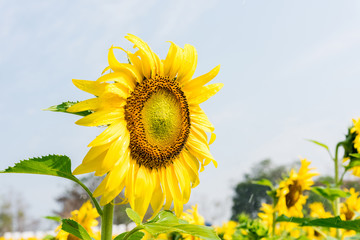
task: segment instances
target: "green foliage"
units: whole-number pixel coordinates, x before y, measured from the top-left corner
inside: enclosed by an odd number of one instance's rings
[[[86,116],[92,113],[92,111],[86,110],[88,111],[76,112],[77,113],[67,112],[68,107],[69,108],[79,102],[77,101],[78,102],[67,101],[69,102],[64,102],[58,105],[55,105],[50,107],[46,109],[43,110],[47,111],[60,112],[72,114],[83,116]]]
[[[344,191],[338,188],[323,187],[317,186],[319,187],[312,187],[311,190],[312,191],[317,194],[331,201],[333,201],[338,198],[341,197],[349,197],[350,195],[350,193]]]
[[[69,219],[63,219],[61,229],[83,240],[92,240],[90,236],[83,226],[82,228],[80,224],[73,220]]]
[[[285,165],[277,166],[273,164],[271,160],[267,159],[255,164],[252,168],[251,172],[244,175],[245,180],[237,184],[234,189],[232,212],[231,220],[237,220],[238,215],[242,213],[246,213],[252,218],[256,218],[262,203],[271,203],[272,199],[269,195],[276,195],[276,191],[272,190],[273,186],[281,177],[287,173],[290,167]]]
[[[316,145],[320,146],[324,148],[330,153],[329,147],[325,144],[314,140],[308,139],[306,140],[309,141],[316,144]]]
[[[137,227],[121,236],[117,236],[118,240],[123,239],[129,239],[133,234],[142,229],[146,230],[148,232],[155,237],[163,233],[167,233],[176,232],[184,234],[188,234],[193,236],[198,237],[204,240],[210,240],[219,239],[215,232],[213,228],[199,225],[190,224],[183,220],[178,218],[170,211],[162,211],[157,214],[154,218],[146,223],[139,223]],[[125,210],[129,214],[129,218],[133,219],[139,222],[138,215],[132,210]]]
[[[89,195],[93,201],[98,212],[102,216],[102,211],[98,203],[89,190],[83,183],[72,174],[71,169],[71,161],[69,157],[62,155],[49,155],[47,156],[39,157],[21,161],[17,163],[13,167],[9,167],[3,171],[0,171],[0,173],[20,173],[37,174],[55,176],[65,178],[75,182],[81,186]]]
[[[62,221],[61,217],[57,216],[46,216],[43,218],[51,220],[58,222],[61,222]]]
[[[264,238],[268,236],[268,229],[263,225],[259,219],[254,220],[250,220],[250,219],[247,220],[246,221],[244,217],[243,219],[238,219],[240,220],[240,224],[236,229],[235,233],[234,233],[232,238],[235,240],[247,239],[252,240],[259,240]]]
[[[142,232],[137,231],[130,235],[127,239],[130,240],[141,240],[145,234]],[[114,238],[113,240],[123,240],[126,235],[130,233],[128,232],[124,232]]]
[[[129,218],[133,221],[138,225],[141,224],[141,219],[139,215],[133,210],[131,208],[127,208],[126,211],[127,214]]]
[[[343,221],[339,216],[330,218],[322,218],[314,219],[308,218],[288,217],[284,215],[281,215],[281,216],[277,218],[277,222],[290,222],[297,223],[301,226],[310,226],[325,227],[340,228],[348,230],[354,230],[358,232],[360,232],[360,219],[355,220]]]
[[[266,186],[270,187],[270,189],[273,189],[274,188],[272,182],[270,180],[266,179],[262,179],[260,180],[251,182],[254,184]]]

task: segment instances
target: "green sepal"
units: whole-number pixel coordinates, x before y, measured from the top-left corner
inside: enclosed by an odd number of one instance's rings
[[[267,179],[263,179],[256,181],[252,181],[253,184],[261,185],[271,187],[269,188],[274,189],[273,185],[271,181]]]
[[[145,234],[142,232],[138,231],[133,233],[126,239],[131,240],[141,240]],[[130,232],[124,232],[114,238],[113,240],[121,240]]]
[[[288,222],[297,223],[301,226],[312,226],[325,227],[340,228],[348,230],[354,230],[358,232],[360,231],[360,219],[355,220],[343,221],[339,216],[330,218],[318,218],[316,219],[306,218],[288,217],[284,215],[280,215],[276,220],[278,222]]]
[[[89,189],[77,178],[72,174],[71,169],[71,162],[70,158],[64,155],[47,155],[47,156],[31,158],[27,160],[23,160],[16,164],[12,167],[8,167],[8,168],[0,172],[1,173],[20,173],[35,174],[55,176],[64,178],[68,179],[77,183],[88,193],[94,204],[100,216],[102,215],[102,210],[96,199],[93,196]]]
[[[92,240],[85,228],[75,221],[70,219],[63,219],[62,222],[61,229],[83,240]]]
[[[311,190],[313,192],[331,201],[333,201],[338,198],[341,197],[349,197],[350,195],[350,193],[344,191],[338,188],[332,188],[326,187],[326,188],[318,186],[319,187],[312,187]]]
[[[67,112],[67,109],[76,104],[80,102],[79,101],[75,102],[71,101],[66,101],[68,102],[64,102],[58,105],[55,105],[43,110],[46,111],[60,112],[72,114],[83,116],[86,116],[92,113],[92,111],[88,110],[87,111],[75,112]]]
[[[126,213],[129,218],[138,225],[141,224],[141,220],[140,216],[136,213],[138,212],[136,212],[130,208],[126,208]]]
[[[46,216],[43,218],[51,220],[58,222],[61,222],[62,220],[62,218],[58,216]]]

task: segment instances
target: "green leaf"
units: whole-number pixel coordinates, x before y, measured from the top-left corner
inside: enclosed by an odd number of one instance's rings
[[[62,221],[61,217],[57,216],[46,216],[43,218],[51,220],[58,222],[61,222]]]
[[[71,162],[68,156],[61,155],[49,155],[47,156],[39,157],[21,161],[18,163],[16,163],[14,167],[9,167],[5,170],[0,172],[1,173],[23,173],[36,174],[49,175],[61,177],[66,178],[72,180],[76,177],[72,175],[71,168]]]
[[[150,223],[161,223],[167,225],[171,225],[184,224],[188,223],[186,221],[178,218],[174,215],[174,213],[168,210],[164,210],[164,211],[159,212],[153,219],[147,222],[147,224]]]
[[[8,168],[0,172],[1,173],[20,173],[37,174],[55,176],[65,178],[73,181],[81,185],[84,189],[89,195],[93,202],[100,216],[102,215],[102,210],[97,201],[93,196],[90,190],[78,179],[72,174],[71,169],[71,161],[69,157],[62,155],[49,155],[41,157],[31,158],[27,160],[23,160],[16,164],[12,167],[8,167]]]
[[[315,193],[331,201],[333,201],[338,198],[341,197],[346,197],[350,196],[350,193],[344,191],[338,188],[333,188],[325,187],[327,188],[321,187],[312,187],[311,190]]]
[[[252,181],[253,184],[256,184],[270,187],[272,189],[274,188],[272,182],[270,180],[266,179],[262,179],[258,181]]]
[[[284,215],[282,215],[276,219],[277,222],[291,222],[300,224],[300,226],[310,226],[327,227],[340,228],[348,230],[354,230],[359,232],[360,230],[360,219],[356,220],[343,221],[339,216],[330,218],[320,218],[316,219],[304,218],[288,217]]]
[[[83,240],[91,240],[91,238],[87,231],[86,232],[85,228],[75,221],[70,219],[63,219],[62,222],[62,230],[63,230]]]
[[[360,159],[360,153],[354,153],[350,154],[350,156],[355,158]]]
[[[126,208],[126,212],[128,217],[138,225],[141,224],[141,219],[139,215],[136,213],[138,212],[136,212],[130,208]]]
[[[198,237],[205,240],[216,239],[220,239],[216,234],[213,228],[204,226],[189,224],[184,220],[180,219],[175,216],[173,212],[166,210],[158,213],[153,219],[142,225],[143,228],[152,235],[156,236],[162,233],[178,232],[180,233],[189,234],[193,236]]]
[[[349,163],[346,167],[345,165],[345,171],[347,171],[355,167],[360,166],[360,158],[351,158]]]
[[[93,112],[89,110],[80,112],[72,113],[74,112],[67,112],[67,109],[72,106],[79,102],[80,101],[75,102],[69,101],[68,102],[64,102],[61,104],[52,106],[46,109],[42,109],[46,111],[60,112],[72,114],[83,116],[86,116],[92,113]]]
[[[171,226],[158,223],[147,223],[149,224],[144,224],[144,229],[151,234],[155,236],[156,236],[162,233],[179,232],[184,234],[188,234],[193,236],[198,237],[204,240],[209,240],[220,239],[215,232],[213,228],[199,225],[189,224],[185,224],[173,225]]]
[[[128,240],[141,240],[145,234],[142,232],[138,231],[134,233],[129,236]],[[130,232],[126,232],[122,233],[114,238],[113,240],[121,240]]]
[[[329,147],[325,144],[314,140],[308,139],[306,139],[306,140],[316,144],[324,148],[328,151],[329,151]]]

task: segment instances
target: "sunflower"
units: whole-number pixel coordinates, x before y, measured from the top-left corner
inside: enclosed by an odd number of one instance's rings
[[[209,72],[196,78],[192,78],[197,64],[197,52],[193,46],[186,44],[183,49],[172,43],[165,59],[161,60],[144,41],[134,35],[129,34],[125,38],[134,44],[134,48],[138,49],[134,54],[119,47],[111,47],[108,56],[109,65],[103,72],[111,71],[94,81],[82,80],[73,80],[74,85],[83,90],[96,96],[76,104],[69,108],[68,112],[77,112],[89,110],[93,113],[80,119],[75,123],[85,126],[104,126],[108,127],[89,144],[91,148],[81,164],[74,170],[74,174],[80,174],[94,172],[97,177],[107,174],[105,178],[95,191],[94,196],[102,196],[100,204],[104,205],[110,202],[125,188],[125,198],[142,219],[150,204],[155,214],[163,207],[168,210],[173,202],[175,212],[178,216],[182,213],[183,205],[189,201],[191,189],[199,184],[198,173],[209,163],[217,164],[209,150],[209,145],[215,140],[214,127],[199,105],[217,93],[223,87],[222,83],[205,85],[218,74],[220,66],[216,67]],[[114,49],[120,49],[126,53],[130,63],[121,63],[114,57]],[[209,142],[207,133],[211,134]]]
[[[184,220],[188,222],[190,224],[201,225],[205,225],[205,221],[203,217],[198,212],[198,208],[197,203],[195,206],[191,206],[191,209],[187,209],[186,211],[182,213],[180,217]]]
[[[333,228],[329,229],[327,228],[313,227],[305,227],[302,229],[304,229],[309,239],[323,239],[327,236],[325,235],[335,236],[336,232],[337,231]],[[325,211],[324,206],[321,202],[314,202],[310,204],[309,203],[310,213],[310,217],[315,218],[329,218],[334,216],[329,212]]]
[[[233,234],[235,233],[238,223],[234,221],[230,220],[231,221],[224,222],[222,226],[220,227],[215,227],[215,230],[217,234],[222,238],[220,239],[228,240],[232,240],[233,238]],[[245,235],[247,234],[245,230],[241,229],[243,234]]]
[[[92,205],[89,199],[88,201],[83,204],[80,208],[79,210],[75,210],[71,212],[71,219],[77,222],[84,227],[91,237],[94,238],[98,239],[98,237],[92,230],[92,228],[98,225],[98,221],[95,219],[99,217],[99,215],[97,211]],[[58,231],[57,235],[54,239],[61,240],[78,240],[78,238],[73,235],[68,233],[68,232],[61,230],[61,224],[57,229],[56,231]]]
[[[357,212],[360,212],[360,201],[359,192],[356,192],[354,188],[350,188],[350,190],[345,189],[345,191],[350,193],[350,196],[344,201],[346,202],[341,203],[340,212],[340,217],[344,220],[351,220],[355,219],[355,216],[358,215]]]
[[[357,119],[359,120],[352,119],[353,123],[353,127],[349,129],[349,132],[346,138],[346,143],[344,147],[345,149],[344,157],[343,162],[350,160],[350,157],[349,157],[351,153],[359,153],[360,151],[360,118]],[[360,177],[360,166],[356,166],[352,168],[351,167],[352,173],[355,176]]]
[[[302,195],[304,190],[310,190],[310,188],[314,183],[312,177],[319,174],[314,172],[310,173],[310,169],[307,167],[312,163],[305,159],[301,159],[301,166],[298,173],[294,171],[294,169],[291,170],[289,178],[282,181],[279,185],[277,192],[278,202],[276,208],[280,215],[284,214],[289,217],[303,217],[302,209],[304,204],[306,203],[307,196]]]

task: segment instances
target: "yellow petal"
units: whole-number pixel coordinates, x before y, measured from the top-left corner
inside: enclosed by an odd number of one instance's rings
[[[127,88],[121,84],[117,83],[113,83],[106,86],[106,91],[107,93],[111,93],[117,95],[122,98],[127,99],[128,96],[130,95],[129,92],[130,89]]]
[[[186,44],[183,51],[183,57],[182,64],[178,72],[178,80],[183,86],[186,82],[190,81],[195,71],[197,64],[197,54],[196,49],[192,46],[188,44]]]
[[[193,90],[190,96],[188,96],[188,103],[191,104],[199,104],[206,101],[207,100],[214,95],[222,88],[224,84],[222,83],[214,83],[216,84],[212,84],[204,86],[194,91]]]
[[[217,167],[216,162],[215,162],[213,157],[210,152],[207,144],[200,141],[195,137],[191,134],[189,134],[189,137],[187,142],[187,146],[191,151],[191,153],[199,159],[201,160],[205,159],[204,165],[206,166],[209,162],[213,161],[213,162],[216,168]]]
[[[138,167],[137,163],[133,160],[131,160],[127,179],[126,178],[126,182],[125,197],[128,199],[131,206],[134,206],[134,189]]]
[[[154,193],[153,193],[151,201],[151,206],[153,210],[153,215],[155,216],[160,210],[164,203],[165,197],[165,195],[161,187],[160,178],[160,172],[157,171],[159,170],[153,170],[152,172],[155,183]]]
[[[102,75],[107,71],[111,69],[110,66],[108,66],[102,71],[101,75]]]
[[[199,177],[199,173],[198,175],[199,169],[199,161],[192,155],[186,150],[187,151],[183,151],[180,155],[180,160],[181,160],[183,165],[188,171],[189,176],[192,183],[192,188],[196,187],[200,182]]]
[[[206,133],[202,129],[197,126],[199,125],[192,124],[190,130],[191,134],[195,136],[198,139],[204,143],[207,144],[207,137]]]
[[[195,125],[199,128],[205,131],[210,133],[214,131],[214,127],[210,121],[209,120],[207,116],[204,112],[198,105],[194,105],[189,107],[190,113],[191,125]]]
[[[211,133],[210,142],[209,140],[209,145],[211,145],[216,139],[216,134],[215,133]]]
[[[182,54],[183,50],[174,43],[173,42],[169,42],[171,43],[168,53],[164,62],[164,74],[165,76],[169,76],[170,79],[172,79],[177,75],[178,71],[181,66],[182,60]]]
[[[179,187],[179,183],[174,170],[173,166],[168,166],[166,169],[166,177],[168,181],[168,186],[169,188],[174,201],[174,206],[175,214],[179,217],[181,214],[183,210],[183,200]]]
[[[95,112],[82,118],[77,121],[76,120],[76,124],[84,126],[98,126],[107,125],[124,118],[124,109],[112,109],[108,110],[104,110]]]
[[[92,111],[96,110],[99,106],[99,98],[92,98],[80,102],[70,107],[65,111],[74,113],[79,112],[80,112],[88,110],[92,110]]]
[[[113,51],[114,47],[111,47],[109,50],[108,59],[109,65],[113,71],[126,74],[129,76],[133,77],[137,81],[141,81],[142,79],[142,75],[138,72],[137,68],[130,64],[118,62],[115,56]]]
[[[111,72],[113,73],[109,73],[102,76],[96,80],[97,83],[110,82],[110,83],[115,82],[121,83],[122,84],[129,88],[132,91],[134,89],[136,82],[136,80],[132,77],[126,74],[117,72]],[[105,91],[105,86],[104,89]]]
[[[118,139],[113,142],[109,148],[109,149],[105,158],[102,162],[101,166],[95,175],[101,176],[111,170],[119,161],[123,160],[126,155],[127,157],[127,151],[129,144],[130,139],[129,134],[127,130],[125,130],[125,134],[120,136]]]
[[[83,80],[73,79],[72,81],[75,86],[81,90],[87,92],[96,96],[100,96],[104,91],[107,84],[108,83],[100,83],[96,81]]]
[[[168,184],[168,180],[166,174],[167,169],[165,168],[161,168],[159,172],[161,173],[161,184],[164,190],[165,196],[165,203],[164,208],[165,210],[169,210],[171,206],[173,200],[173,196],[172,195]]]
[[[158,66],[159,62],[160,62],[158,57],[145,42],[141,39],[131,34],[128,34],[125,38],[134,44],[134,47],[136,47],[141,51],[137,52],[141,58],[142,62],[144,66],[143,67],[144,75],[147,77],[151,77],[155,75],[160,73],[160,66]]]
[[[209,72],[196,78],[191,80],[184,84],[183,89],[185,91],[190,91],[193,89],[195,89],[201,87],[216,77],[220,70],[220,65],[217,66]]]
[[[132,207],[139,215],[142,219],[144,216],[147,210],[151,200],[153,193],[155,187],[154,180],[151,175],[148,168],[141,166],[137,172],[135,190],[135,199],[134,203],[135,203]]]
[[[74,175],[83,174],[93,172],[97,170],[99,162],[103,161],[104,157],[105,158],[107,151],[105,151],[100,153],[98,154],[100,155],[95,155],[91,158],[88,158],[88,159],[86,162],[84,158],[84,160],[83,163],[76,168],[73,172]],[[90,149],[89,153],[91,151]]]
[[[188,173],[186,169],[183,166],[180,160],[175,160],[174,163],[174,169],[175,173],[180,185],[182,194],[183,202],[183,204],[185,204],[189,201],[191,190],[190,178]]]
[[[120,120],[112,124],[108,127],[90,143],[88,146],[91,147],[102,145],[110,142],[116,139],[120,136],[125,134],[126,128],[126,124],[125,120]]]

